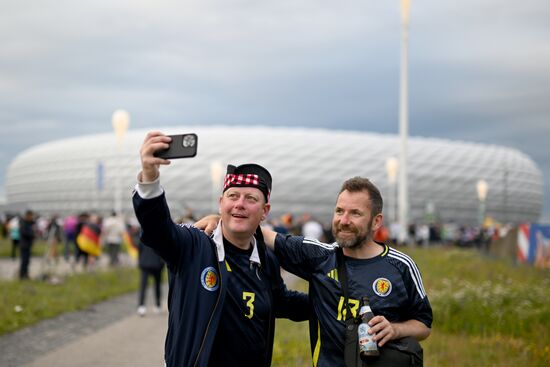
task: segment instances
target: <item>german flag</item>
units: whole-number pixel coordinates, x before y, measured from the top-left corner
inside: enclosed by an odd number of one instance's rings
[[[125,231],[123,237],[123,244],[126,249],[127,253],[129,254],[132,259],[136,260],[138,257],[138,249],[136,245],[133,240],[132,236],[130,235],[128,231]]]
[[[81,230],[77,238],[77,243],[79,247],[82,251],[87,253],[93,256],[101,256],[101,247],[100,240],[99,231],[95,231],[92,227],[88,225],[84,225]]]

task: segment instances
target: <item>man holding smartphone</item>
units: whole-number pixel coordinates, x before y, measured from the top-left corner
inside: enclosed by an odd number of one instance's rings
[[[275,317],[289,318],[295,321],[307,320],[309,316],[308,295],[288,290],[281,278],[279,264],[271,250],[266,249],[259,225],[268,215],[270,208],[271,176],[265,168],[255,164],[247,164],[236,167],[229,164],[222,195],[219,200],[220,222],[217,229],[211,237],[195,227],[178,225],[173,222],[167,205],[164,191],[159,182],[159,165],[169,165],[169,160],[156,156],[155,152],[169,149],[172,138],[159,132],[149,132],[146,137],[140,151],[142,168],[133,198],[134,208],[142,229],[142,242],[152,248],[166,261],[169,272],[169,323],[165,346],[165,366],[270,366],[273,343]]]

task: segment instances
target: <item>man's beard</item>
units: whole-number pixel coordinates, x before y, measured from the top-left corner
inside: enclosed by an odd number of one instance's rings
[[[367,232],[361,235],[358,234],[352,238],[344,239],[340,238],[337,231],[333,231],[333,234],[337,242],[341,248],[346,248],[355,249],[361,247],[363,243],[368,242],[372,236],[373,233],[369,226]]]
[[[363,243],[369,242],[373,237],[373,232],[372,227],[374,218],[371,218],[368,223],[366,233],[361,235],[358,231],[354,238],[348,239],[343,239],[339,238],[338,233],[338,228],[333,228],[333,233],[334,237],[341,248],[357,249],[357,248],[361,247]],[[353,229],[357,230],[356,226],[346,226],[346,229]],[[341,230],[342,226],[339,227]]]

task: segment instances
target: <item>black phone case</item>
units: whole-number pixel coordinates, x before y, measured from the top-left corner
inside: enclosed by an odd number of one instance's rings
[[[154,153],[154,156],[166,159],[185,158],[190,158],[196,156],[197,152],[198,139],[197,134],[191,133],[189,134],[173,135],[169,135],[172,139],[168,149],[158,151]]]

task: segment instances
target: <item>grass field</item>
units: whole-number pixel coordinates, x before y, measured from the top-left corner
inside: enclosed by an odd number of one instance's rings
[[[423,343],[426,366],[523,366],[550,366],[550,270],[542,270],[493,259],[480,255],[477,251],[452,248],[433,247],[428,249],[412,248],[399,248],[414,258],[421,269],[425,286],[434,312],[432,335]],[[134,270],[126,269],[118,273],[104,272],[71,276],[61,285],[51,285],[41,281],[19,282],[0,282],[0,334],[28,325],[63,312],[75,310],[118,294],[137,290],[137,275]],[[307,322],[295,323],[285,320],[278,320],[274,347],[273,366],[310,366],[311,362]],[[6,242],[0,240],[0,254],[8,254]],[[295,287],[306,292],[307,284],[300,281]],[[14,305],[19,305],[28,312],[14,312]]]
[[[77,274],[66,277],[62,283],[54,285],[40,280],[22,281],[0,281],[1,292],[0,297],[0,335],[9,332],[31,325],[43,319],[50,318],[65,312],[81,310],[92,304],[97,303],[115,296],[137,290],[139,275],[137,269],[121,268],[115,270],[99,271],[91,273]]]
[[[0,239],[0,257],[10,257],[12,250],[11,240],[4,239]],[[47,247],[47,242],[40,240],[34,242],[32,249],[32,256],[43,256],[45,252]],[[58,250],[61,255],[63,251],[63,244],[58,244]],[[19,256],[19,248],[16,251],[17,256]]]

